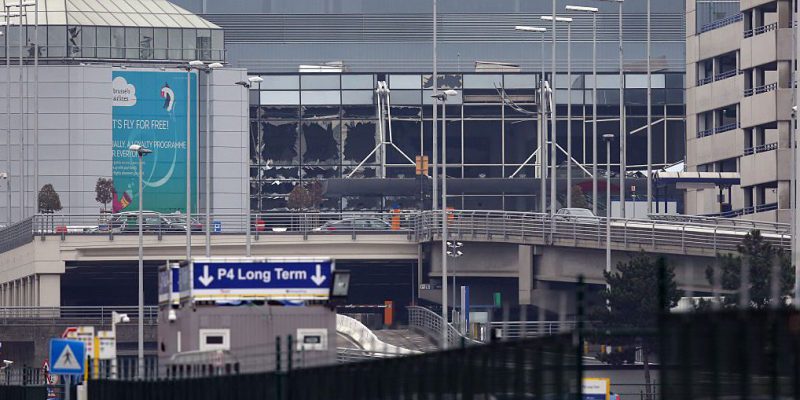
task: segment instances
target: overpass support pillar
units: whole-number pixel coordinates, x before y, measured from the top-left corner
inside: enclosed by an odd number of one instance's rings
[[[61,281],[60,283],[61,275],[59,274],[39,274],[35,276],[38,278],[36,294],[37,306],[48,307],[60,307],[60,303]]]
[[[535,256],[538,250],[535,246],[527,245],[518,245],[518,286],[519,304],[524,305],[528,305],[533,304],[533,300],[534,278]]]

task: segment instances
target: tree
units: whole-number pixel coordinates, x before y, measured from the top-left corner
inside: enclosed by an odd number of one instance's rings
[[[298,210],[305,210],[309,195],[308,191],[303,184],[296,184],[292,190],[289,194],[288,198],[287,203],[289,209]]]
[[[674,269],[668,265],[664,256],[653,260],[643,253],[627,262],[618,263],[616,271],[603,273],[608,287],[601,293],[603,303],[591,314],[600,332],[643,332],[644,330],[656,328],[659,314],[667,312],[678,303],[680,296],[675,279]],[[602,337],[607,340],[606,344],[617,346],[621,350],[607,354],[599,354],[597,358],[603,362],[617,365],[629,360],[640,349],[643,358],[645,379],[646,399],[653,399],[649,364],[650,356],[657,353],[657,340],[653,337],[640,334],[610,338]],[[660,284],[663,286],[665,296],[663,309],[659,303]],[[664,282],[659,282],[659,277],[663,269]]]
[[[311,209],[315,210],[319,208],[323,200],[323,190],[321,182],[317,181],[312,181],[296,185],[290,193],[287,202],[290,209],[305,211]]]
[[[38,211],[41,213],[53,213],[62,210],[62,207],[58,193],[55,190],[52,184],[45,184],[40,190],[38,194]]]
[[[741,282],[742,262],[746,261],[749,266],[749,291],[750,305],[755,308],[762,309],[770,306],[772,297],[771,280],[773,263],[777,263],[779,270],[779,286],[780,304],[784,304],[785,300],[791,296],[793,291],[795,275],[789,254],[765,241],[759,230],[753,230],[745,236],[742,242],[737,248],[737,255],[729,254],[717,256],[718,273],[715,278],[715,268],[711,266],[706,267],[706,277],[711,286],[715,285],[715,280],[719,279],[717,284],[719,288],[731,292],[723,297],[723,307],[736,307],[739,303]]]
[[[590,207],[589,203],[587,202],[586,197],[583,191],[579,185],[575,185],[572,190],[571,203],[572,207],[576,208],[580,208],[589,209]]]
[[[103,205],[103,212],[107,212],[107,204],[112,202],[114,189],[113,184],[113,179],[107,179],[102,177],[98,178],[95,189],[96,194],[96,198],[95,200]]]

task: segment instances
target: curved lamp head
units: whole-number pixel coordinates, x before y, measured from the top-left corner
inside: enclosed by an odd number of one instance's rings
[[[132,151],[136,152],[139,156],[144,156],[144,155],[152,153],[152,150],[149,149],[143,146],[136,144],[134,144],[129,147],[130,152],[131,151]]]

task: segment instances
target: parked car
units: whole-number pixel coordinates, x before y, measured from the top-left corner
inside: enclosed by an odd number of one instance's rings
[[[329,221],[320,227],[313,230],[316,231],[388,231],[392,230],[392,225],[389,223],[380,219],[374,218],[348,218],[346,219]]]
[[[142,215],[143,219],[143,224],[142,229],[146,232],[186,232],[185,218],[180,220],[181,216],[177,214],[166,215],[151,211],[143,211]],[[109,219],[107,223],[100,226],[100,231],[125,232],[138,232],[138,212],[124,212],[112,215]],[[202,231],[202,225],[193,220],[192,225],[192,231]]]
[[[167,219],[172,226],[178,227],[185,232],[186,222],[186,216],[179,214],[166,214],[162,216]],[[190,221],[192,232],[198,232],[203,231],[203,224],[193,217]]]
[[[599,218],[593,214],[592,210],[581,208],[560,208],[553,217],[558,221],[568,221],[572,222],[596,224],[599,223]]]

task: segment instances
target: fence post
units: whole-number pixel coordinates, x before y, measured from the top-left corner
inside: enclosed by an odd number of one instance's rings
[[[585,306],[585,278],[581,274],[578,278],[577,303],[577,327],[573,336],[575,339],[573,343],[576,351],[576,376],[577,384],[575,400],[583,400],[582,391],[583,367],[583,349],[584,351],[583,337]]]

